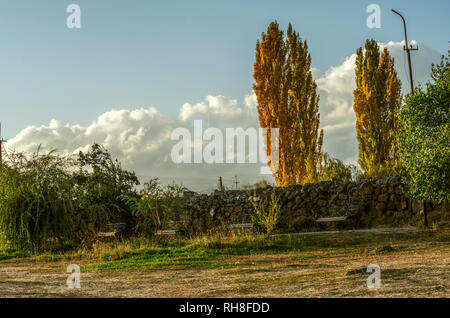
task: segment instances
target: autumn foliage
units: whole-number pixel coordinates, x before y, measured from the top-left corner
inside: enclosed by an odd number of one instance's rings
[[[316,85],[312,78],[311,71],[311,59],[306,41],[302,41],[298,33],[289,26],[285,37],[277,22],[272,22],[256,46],[256,60],[254,66],[254,91],[257,97],[260,126],[267,129],[269,138],[271,134],[271,128],[279,128],[279,165],[278,170],[273,172],[275,180],[279,186],[284,186],[319,181],[322,158],[321,150],[323,139],[323,131],[319,131],[320,116],[318,112],[319,97],[316,93]],[[271,152],[271,144],[266,142],[266,150],[269,159]]]
[[[354,92],[354,109],[357,118],[356,127],[359,146],[359,164],[362,170],[369,176],[381,174],[394,168],[398,161],[398,154],[396,138],[396,133],[398,129],[397,116],[397,111],[401,101],[401,84],[394,67],[394,59],[390,57],[386,47],[381,55],[379,46],[375,40],[366,40],[365,51],[361,48],[357,49],[356,66],[356,88]]]

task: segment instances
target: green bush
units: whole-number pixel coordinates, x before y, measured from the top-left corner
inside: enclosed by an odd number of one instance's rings
[[[64,158],[54,154],[41,155],[37,153],[29,157],[22,154],[13,154],[9,156],[8,164],[0,167],[0,233],[2,233],[2,245],[9,248],[28,249],[38,249],[43,246],[74,239],[74,217],[76,210],[73,193],[72,175],[68,172],[73,165],[73,161],[69,158]]]
[[[64,157],[51,152],[44,155],[38,153],[30,155],[18,153],[9,154],[0,169],[0,246],[7,248],[13,248],[27,250],[37,250],[43,248],[50,248],[55,245],[61,246],[65,243],[75,243],[85,241],[87,237],[91,237],[108,222],[124,222],[132,228],[137,222],[132,216],[131,207],[121,200],[121,196],[137,196],[135,186],[139,183],[134,173],[122,169],[120,164],[117,160],[113,160],[107,150],[95,143],[87,154],[81,153],[76,157]]]
[[[281,205],[279,202],[280,197],[276,193],[273,189],[271,195],[267,203],[262,200],[255,202],[252,198],[250,201],[254,208],[254,213],[252,216],[252,221],[262,227],[267,235],[271,234],[277,225],[281,217],[282,210],[281,209]]]
[[[137,221],[134,228],[134,233],[140,235],[152,235],[158,230],[167,230],[172,221],[177,227],[174,229],[184,231],[188,230],[183,226],[187,223],[187,217],[183,195],[185,188],[176,184],[163,187],[159,186],[158,179],[152,179],[144,185],[144,189],[140,191],[140,196],[123,195],[122,200],[130,206],[133,214]]]

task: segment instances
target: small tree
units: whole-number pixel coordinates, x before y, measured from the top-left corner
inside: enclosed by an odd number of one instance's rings
[[[422,201],[431,200],[442,202],[448,202],[450,198],[450,128],[449,124],[450,108],[450,67],[449,62],[450,50],[447,57],[443,56],[440,65],[432,65],[431,77],[434,82],[427,83],[425,91],[420,88],[416,89],[414,95],[408,95],[399,112],[400,132],[398,137],[400,152],[400,160],[404,170],[404,178],[408,188],[408,195],[413,199]]]
[[[80,152],[77,159],[77,165],[79,169],[74,175],[76,185],[75,192],[77,198],[78,222],[79,231],[85,232],[89,225],[93,225],[96,230],[108,222],[115,221],[120,221],[130,223],[131,215],[130,207],[120,198],[123,195],[136,196],[135,187],[139,182],[135,172],[131,172],[123,169],[119,161],[113,159],[107,149],[98,144],[93,144],[87,153]],[[129,230],[130,224],[127,224]]]

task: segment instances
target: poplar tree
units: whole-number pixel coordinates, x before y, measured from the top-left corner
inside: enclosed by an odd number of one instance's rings
[[[387,47],[380,54],[380,47],[374,39],[366,41],[365,50],[361,48],[357,49],[356,66],[356,88],[354,92],[354,103],[353,107],[357,118],[356,124],[357,138],[359,146],[359,164],[364,173],[369,176],[379,175],[391,171],[398,163],[398,149],[396,135],[398,128],[397,113],[401,100],[401,84],[394,66],[394,59],[390,57]]]
[[[289,25],[286,39],[277,22],[272,22],[256,46],[256,60],[254,66],[254,91],[257,97],[259,120],[261,128],[267,128],[269,137],[271,128],[279,128],[279,169],[273,173],[278,186],[284,186],[319,181],[322,158],[323,131],[319,132],[320,116],[318,112],[319,97],[316,92],[316,85],[312,78],[311,69],[311,59],[306,41],[302,41],[298,33]],[[266,142],[266,149],[269,159],[271,152],[271,144]]]

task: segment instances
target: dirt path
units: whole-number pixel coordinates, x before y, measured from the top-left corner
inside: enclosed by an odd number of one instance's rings
[[[450,246],[435,247],[420,247],[420,252],[396,253],[392,254],[354,257],[348,256],[327,257],[305,261],[295,261],[295,254],[263,255],[232,257],[225,261],[233,262],[237,266],[220,269],[155,269],[144,271],[124,271],[120,272],[100,271],[87,271],[81,273],[81,289],[67,289],[66,280],[69,274],[64,271],[69,263],[0,263],[0,297],[7,297],[450,297]],[[378,264],[381,269],[382,288],[378,289],[368,289],[366,285],[368,274],[365,270],[369,264]]]

